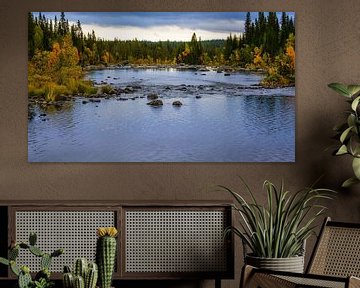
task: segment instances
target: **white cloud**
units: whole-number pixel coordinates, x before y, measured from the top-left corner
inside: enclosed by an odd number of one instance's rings
[[[120,40],[132,40],[136,38],[139,40],[158,41],[164,41],[168,40],[173,41],[190,41],[194,31],[199,39],[200,36],[202,40],[220,39],[224,39],[229,36],[230,33],[240,35],[240,22],[233,26],[233,31],[221,32],[211,31],[200,29],[193,30],[189,28],[184,28],[174,25],[151,26],[151,27],[144,28],[132,26],[107,26],[107,27],[96,25],[82,24],[82,28],[85,34],[90,33],[94,29],[96,36],[108,40],[112,40],[117,37]]]

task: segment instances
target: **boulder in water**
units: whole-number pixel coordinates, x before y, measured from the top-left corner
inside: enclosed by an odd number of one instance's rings
[[[151,95],[150,93],[147,97],[148,100],[155,100],[159,98],[159,96],[157,94],[153,93]]]
[[[147,103],[147,105],[158,107],[163,105],[163,104],[162,100],[156,99],[158,100],[153,100]]]
[[[174,106],[178,106],[179,107],[183,105],[182,102],[177,100],[178,101],[175,101],[171,104]]]

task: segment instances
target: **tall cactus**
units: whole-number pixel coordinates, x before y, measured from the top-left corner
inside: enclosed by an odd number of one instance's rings
[[[114,269],[116,254],[116,237],[118,232],[115,227],[108,227],[104,228],[97,228],[97,234],[99,238],[97,240],[96,255],[96,259],[99,271],[99,288],[110,288],[111,286],[112,276]]]

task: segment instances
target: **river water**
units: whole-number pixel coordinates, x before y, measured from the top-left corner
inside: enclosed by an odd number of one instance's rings
[[[140,69],[111,69],[90,71],[86,77],[97,83],[108,83],[118,88],[134,87],[128,95],[124,93],[84,104],[87,99],[80,97],[68,102],[61,108],[44,110],[37,106],[33,107],[36,116],[28,124],[28,158],[30,162],[291,162],[295,161],[295,88],[267,89],[256,86],[263,77],[259,74],[240,72],[229,76],[213,71],[181,71],[173,69],[162,70]],[[146,96],[152,93],[158,94],[164,105],[160,107],[148,106]],[[180,108],[171,104],[177,99],[183,104]]]

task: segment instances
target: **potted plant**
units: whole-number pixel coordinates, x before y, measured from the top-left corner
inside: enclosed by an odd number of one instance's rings
[[[343,182],[342,186],[345,187],[360,183],[360,109],[359,105],[360,97],[360,85],[346,85],[339,83],[332,83],[328,85],[328,86],[335,91],[341,95],[347,98],[347,102],[350,104],[351,108],[347,113],[347,121],[333,128],[337,133],[337,137],[339,140],[340,144],[334,152],[335,155],[344,155],[349,154],[352,158],[352,166],[354,174],[354,177],[352,177]]]
[[[231,232],[240,237],[245,248],[244,253],[245,263],[256,267],[280,271],[303,272],[304,264],[304,248],[305,242],[314,231],[316,226],[314,222],[318,217],[324,213],[326,207],[318,204],[318,200],[325,199],[331,199],[331,195],[334,191],[326,189],[305,188],[295,193],[284,190],[283,182],[279,189],[267,179],[264,183],[264,188],[267,194],[267,202],[265,206],[259,203],[256,199],[253,193],[242,179],[246,192],[250,197],[252,201],[247,201],[244,197],[232,190],[224,186],[220,186],[220,188],[230,193],[234,198],[236,202],[233,206],[240,216],[239,227],[230,227],[226,229],[226,233]],[[250,254],[245,251],[250,249]]]

